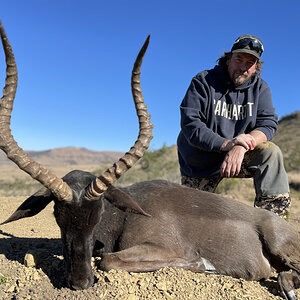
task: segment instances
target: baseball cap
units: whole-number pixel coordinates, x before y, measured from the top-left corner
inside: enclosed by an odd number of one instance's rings
[[[242,52],[243,53],[247,53],[252,55],[259,59],[260,59],[261,56],[264,50],[264,48],[262,42],[259,38],[252,35],[242,35],[236,39],[232,47],[231,52],[234,53]]]

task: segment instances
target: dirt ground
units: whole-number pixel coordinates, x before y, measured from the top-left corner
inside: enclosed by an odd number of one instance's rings
[[[126,299],[130,300],[149,299],[282,299],[278,294],[276,278],[263,282],[252,282],[225,276],[198,274],[180,269],[165,268],[155,272],[143,273],[130,273],[122,271],[116,271],[104,272],[94,269],[95,275],[98,281],[91,288],[81,291],[73,291],[66,287],[59,228],[56,224],[53,214],[53,205],[51,204],[37,216],[0,226],[0,299],[87,299]],[[0,222],[5,220],[22,202],[26,197],[0,197]],[[293,225],[300,231],[300,200],[294,197],[291,219]],[[300,289],[296,293],[300,299]]]

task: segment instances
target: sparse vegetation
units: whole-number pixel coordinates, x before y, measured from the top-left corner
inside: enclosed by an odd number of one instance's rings
[[[37,182],[32,182],[30,181],[28,182],[19,178],[14,178],[14,180],[12,181],[8,181],[0,180],[0,188],[1,194],[8,196],[13,195],[11,196],[22,195],[28,195],[34,192],[39,188],[42,186]]]
[[[300,111],[297,111],[289,115],[285,116],[279,121],[279,125],[278,130],[274,139],[274,142],[281,148],[284,158],[285,167],[288,172],[294,171],[299,172],[300,170],[300,133],[299,129],[300,125]]]
[[[138,163],[135,168],[133,168],[127,172],[124,176],[120,178],[118,184],[122,185],[126,185],[134,182],[143,180],[164,179],[175,182],[179,182],[180,178],[179,170],[179,166],[177,158],[177,150],[175,146],[167,147],[165,144],[161,149],[154,151],[147,151],[142,159]]]
[[[239,179],[237,178],[229,178],[231,179],[222,180],[218,186],[216,192],[219,193],[228,193],[226,192],[231,191],[236,188],[236,187],[239,183]]]
[[[7,274],[1,274],[0,272],[0,285],[4,284],[10,281],[11,281],[11,279],[9,275]]]
[[[131,184],[138,181],[141,181],[157,179],[163,179],[168,180],[174,182],[180,182],[180,177],[179,166],[177,158],[177,151],[176,146],[167,147],[165,144],[161,149],[153,151],[147,151],[141,160],[131,169],[127,172],[118,180],[117,185],[123,186]],[[93,172],[96,175],[100,175],[105,169],[104,167]]]

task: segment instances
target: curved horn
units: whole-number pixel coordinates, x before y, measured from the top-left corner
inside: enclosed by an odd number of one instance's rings
[[[117,179],[134,165],[143,155],[149,146],[151,139],[153,138],[152,131],[153,126],[150,120],[150,115],[147,111],[147,107],[144,103],[144,99],[141,91],[140,80],[141,66],[143,58],[148,46],[150,38],[150,34],[146,40],[137,57],[132,71],[131,84],[132,93],[139,121],[139,135],[133,147],[110,168],[104,172],[87,187],[85,197],[89,200],[95,200],[99,199],[103,192],[109,188]]]
[[[11,114],[17,87],[17,81],[18,77],[16,64],[13,52],[1,22],[0,23],[0,33],[6,61],[6,77],[5,86],[3,90],[3,96],[0,101],[0,148],[6,153],[8,158],[18,165],[20,169],[28,173],[33,178],[37,180],[47,188],[52,191],[55,196],[60,200],[72,200],[72,191],[68,185],[63,180],[52,174],[46,169],[30,158],[18,145],[11,134],[10,125]]]

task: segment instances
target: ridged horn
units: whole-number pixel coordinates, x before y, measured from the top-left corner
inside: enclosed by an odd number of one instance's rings
[[[131,81],[131,86],[134,103],[135,103],[136,111],[139,121],[139,135],[133,147],[110,168],[109,168],[98,177],[87,187],[85,197],[89,200],[96,200],[115,182],[141,158],[149,146],[150,142],[153,137],[152,132],[153,126],[150,120],[151,116],[147,111],[147,107],[144,102],[144,98],[141,91],[140,78],[142,60],[149,44],[150,36],[149,34],[136,59],[132,72]]]
[[[18,165],[18,167],[29,174],[33,178],[40,182],[47,188],[60,200],[72,200],[72,191],[68,185],[63,180],[52,174],[49,171],[33,160],[20,148],[12,136],[10,127],[11,113],[13,108],[13,104],[16,92],[18,79],[16,63],[12,49],[2,24],[0,21],[0,33],[6,61],[6,75],[5,86],[3,90],[3,96],[0,101],[0,147],[6,154],[8,158]]]

